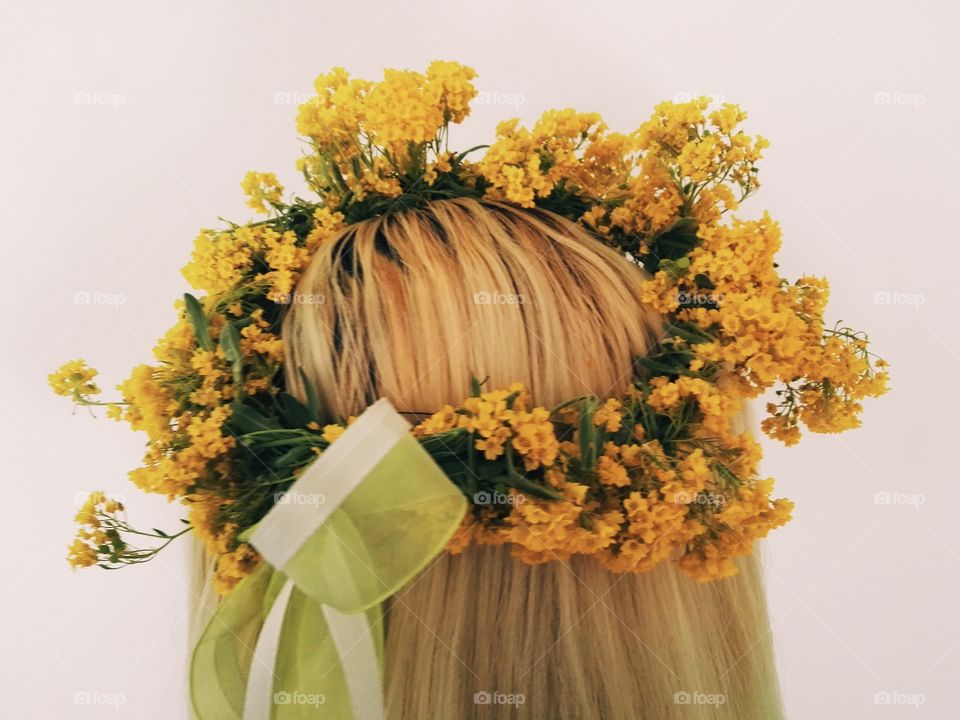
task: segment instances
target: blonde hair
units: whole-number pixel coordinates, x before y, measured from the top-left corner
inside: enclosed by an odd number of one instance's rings
[[[316,388],[328,420],[355,414],[379,397],[388,397],[401,411],[428,412],[469,395],[471,377],[488,378],[490,388],[523,381],[537,403],[548,406],[585,393],[607,396],[623,392],[631,380],[635,361],[656,343],[659,320],[640,302],[641,269],[573,224],[551,213],[465,199],[436,201],[424,208],[400,211],[354,225],[319,249],[297,287],[299,296],[284,322],[287,380],[294,393],[304,396],[301,370]],[[390,601],[386,619],[386,697],[391,720],[518,717],[623,720],[709,717],[742,720],[769,720],[782,717],[758,560],[746,559],[735,578],[699,586],[667,565],[647,574],[612,575],[586,556],[529,567],[511,557],[506,547],[474,546],[459,556],[443,556]]]

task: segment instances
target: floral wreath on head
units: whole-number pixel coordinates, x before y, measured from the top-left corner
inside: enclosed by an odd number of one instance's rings
[[[182,502],[188,513],[180,532],[139,531],[127,522],[123,505],[96,491],[76,516],[81,527],[68,555],[72,565],[114,567],[147,561],[175,538],[193,529],[216,559],[215,586],[225,595],[261,561],[245,537],[309,465],[343,434],[351,419],[323,426],[316,394],[303,376],[307,397],[294,397],[284,383],[282,321],[315,250],[353,222],[446,198],[470,197],[545,209],[571,219],[648,270],[643,299],[665,317],[664,338],[646,358],[626,395],[615,398],[573,398],[555,408],[537,407],[522,385],[487,390],[477,381],[462,404],[440,408],[411,431],[472,504],[469,514],[447,549],[456,553],[470,543],[509,544],[520,559],[533,563],[590,554],[612,572],[644,571],[670,560],[699,582],[735,574],[734,557],[751,554],[755,541],[789,520],[793,503],[771,497],[773,481],[758,474],[759,444],[747,433],[734,431],[733,420],[745,400],[773,391],[761,429],[790,446],[799,440],[802,425],[814,432],[838,432],[860,425],[861,399],[886,392],[887,365],[869,351],[866,334],[823,321],[829,286],[821,277],[781,278],[774,259],[780,245],[780,227],[766,213],[758,220],[725,219],[759,187],[756,164],[767,141],[738,129],[746,116],[735,104],[714,108],[706,97],[683,103],[663,102],[635,132],[611,133],[597,114],[551,109],[529,129],[512,120],[499,124],[494,142],[478,160],[448,148],[450,126],[464,121],[475,94],[473,69],[440,60],[423,72],[387,70],[379,83],[352,78],[340,67],[316,79],[316,94],[300,107],[296,125],[311,149],[297,164],[315,198],[284,200],[284,191],[273,173],[249,173],[243,182],[249,205],[267,218],[200,234],[183,275],[200,293],[177,301],[178,320],[154,348],[156,363],[139,365],[119,387],[122,402],[99,401],[94,369],[74,360],[49,377],[54,390],[84,406],[106,406],[108,415],[148,434],[144,463],[129,474],[136,487]]]

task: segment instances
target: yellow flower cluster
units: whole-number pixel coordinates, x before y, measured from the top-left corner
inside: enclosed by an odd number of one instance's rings
[[[548,483],[562,491],[562,498],[557,500],[534,500],[520,501],[521,495],[516,495],[518,499],[502,527],[491,525],[487,527],[485,536],[481,535],[480,542],[495,544],[500,543],[512,543],[516,557],[531,564],[541,563],[556,559],[565,560],[574,554],[591,554],[608,547],[614,542],[624,520],[623,514],[616,510],[601,510],[598,502],[588,500],[588,485],[567,482],[559,471],[551,471],[546,478]]]
[[[276,206],[281,205],[283,189],[274,173],[262,173],[249,171],[240,185],[248,198],[247,205],[259,213],[265,214],[270,213],[267,205]]]
[[[445,147],[449,124],[461,122],[469,113],[469,103],[477,92],[471,81],[477,74],[470,68],[453,62],[435,61],[423,72],[387,69],[381,82],[353,79],[341,67],[317,78],[314,84],[317,94],[300,106],[297,122],[299,132],[309,137],[315,152],[302,159],[300,165],[310,183],[329,207],[336,208],[346,200],[361,201],[370,194],[394,198],[409,189],[403,185],[409,177],[422,178],[432,186],[438,171],[450,172],[450,156]]]
[[[478,166],[478,170],[490,184],[486,196],[496,199],[505,200],[524,207],[533,207],[537,198],[546,198],[554,191],[559,183],[584,176],[580,154],[585,145],[599,145],[598,141],[606,129],[597,113],[579,113],[572,110],[553,110],[544,114],[531,130],[520,128],[517,118],[503,122],[497,127],[497,141],[490,147]]]
[[[578,218],[600,236],[625,249],[643,255],[650,251],[648,240],[686,215],[703,222],[714,222],[759,186],[755,165],[767,143],[763,138],[753,138],[735,128],[747,115],[730,103],[708,114],[709,100],[703,97],[688,103],[661,103],[652,118],[631,134],[610,133],[598,115],[570,110],[549,111],[528,131],[514,119],[499,124],[497,138],[477,167],[489,185],[486,196],[530,207],[552,196],[551,206],[570,193],[589,208]]]
[[[207,296],[198,305],[209,344],[199,344],[196,323],[183,299],[175,304],[180,317],[153,349],[158,365],[140,364],[118,387],[124,402],[100,403],[93,398],[101,391],[92,381],[97,372],[80,360],[68,362],[48,379],[54,391],[84,405],[107,405],[108,415],[146,433],[148,442],[142,464],[129,473],[136,487],[186,503],[192,528],[218,562],[214,585],[224,594],[258,562],[252,548],[236,539],[242,527],[228,520],[236,506],[232,495],[239,492],[231,457],[237,442],[226,426],[231,414],[231,403],[240,397],[275,392],[274,382],[283,363],[283,342],[278,333],[280,313],[289,304],[294,287],[317,246],[344,227],[344,215],[319,206],[309,211],[309,226],[299,234],[268,223],[239,226],[223,232],[203,231],[196,239],[192,259],[183,269],[184,277]],[[243,183],[252,207],[280,206],[282,189],[272,173],[249,173]],[[97,548],[75,543],[71,562],[78,564],[115,563],[120,556],[127,562],[138,562],[143,552],[121,544],[97,555]],[[224,335],[232,335],[236,345],[230,345]]]
[[[770,500],[769,495],[772,489],[772,480],[767,479],[750,486],[742,486],[734,499],[728,502],[719,518],[722,527],[710,542],[701,544],[695,552],[683,554],[679,562],[680,568],[698,581],[703,582],[719,579],[736,574],[737,570],[732,558],[751,554],[754,541],[765,536],[770,530],[781,526],[790,520],[794,503],[785,499]]]
[[[99,372],[89,367],[84,360],[78,359],[66,363],[55,372],[48,375],[48,382],[55,393],[61,396],[75,398],[87,398],[99,394],[101,389],[92,381]]]
[[[543,408],[528,409],[530,398],[521,384],[514,384],[507,389],[488,392],[466,399],[458,409],[447,405],[414,428],[414,436],[421,437],[438,434],[457,428],[463,428],[474,437],[474,449],[482,451],[485,460],[494,460],[502,456],[507,447],[518,454],[526,471],[552,466],[557,457],[558,446],[549,411]]]
[[[123,505],[117,501],[106,497],[102,491],[96,491],[90,494],[77,513],[75,520],[81,526],[73,543],[69,547],[68,562],[74,567],[87,567],[97,564],[99,557],[98,548],[104,547],[113,542],[114,537],[104,525],[103,519],[123,510]]]
[[[142,464],[129,473],[136,487],[184,502],[188,506],[191,525],[212,556],[218,558],[215,586],[225,593],[258,562],[254,551],[235,537],[243,528],[227,519],[236,506],[232,496],[239,491],[231,458],[237,442],[226,426],[231,416],[231,403],[244,396],[276,392],[274,382],[283,362],[283,342],[278,332],[280,313],[290,303],[294,287],[317,246],[343,228],[344,216],[323,206],[310,209],[308,226],[301,235],[268,222],[237,227],[221,232],[203,231],[196,239],[192,259],[182,270],[189,283],[207,294],[198,307],[208,344],[200,345],[196,323],[183,299],[175,304],[180,318],[154,348],[157,365],[142,364],[134,368],[129,378],[119,385],[123,403],[97,403],[91,397],[100,391],[91,381],[97,372],[78,360],[66,364],[49,378],[54,391],[88,405],[108,405],[109,416],[127,421],[133,429],[145,432],[149,443]],[[283,190],[272,173],[249,173],[242,184],[254,208],[265,211],[264,202],[278,208]],[[96,562],[96,558],[88,553],[78,556]]]
[[[772,482],[756,478],[759,447],[748,434],[732,435],[728,422],[737,404],[729,402],[709,383],[688,377],[678,384],[668,384],[663,377],[646,400],[635,394],[625,400],[611,398],[595,407],[570,413],[570,406],[555,414],[544,408],[529,408],[530,399],[522,385],[479,394],[456,407],[447,406],[418,424],[413,435],[422,438],[438,438],[447,450],[464,431],[474,449],[483,452],[486,461],[498,461],[507,456],[501,507],[476,506],[447,549],[455,554],[471,543],[510,545],[515,556],[529,564],[566,559],[575,554],[591,555],[613,572],[644,572],[681,555],[680,568],[700,582],[735,573],[734,557],[751,553],[754,541],[788,520],[791,504],[785,500],[771,500]],[[701,406],[711,422],[698,427],[704,438],[692,437],[667,451],[659,439],[651,439],[643,425],[628,423],[646,406],[665,419],[687,398]],[[600,456],[589,462],[582,456],[584,433],[593,435],[586,447],[606,437]],[[511,476],[509,454],[516,452],[527,460],[521,483]],[[537,437],[535,462],[525,452],[527,434]],[[717,451],[715,433],[724,431],[724,451]],[[538,476],[548,496],[529,485]],[[579,414],[589,412],[586,427]]]
[[[708,113],[709,99],[702,97],[686,103],[663,102],[656,107],[653,116],[637,131],[637,143],[641,151],[660,160],[675,171],[675,176],[684,185],[692,185],[687,192],[693,202],[694,215],[700,220],[716,219],[709,208],[709,204],[702,204],[697,212],[697,194],[707,188],[706,184],[721,178],[741,188],[745,195],[758,187],[756,163],[769,143],[762,137],[753,138],[737,128],[747,115],[738,106],[727,103],[720,109]]]
[[[737,129],[747,115],[730,103],[710,113],[706,97],[686,103],[662,103],[637,131],[626,136],[609,134],[597,117],[570,112],[550,113],[529,132],[512,121],[500,125],[499,137],[479,166],[489,184],[488,195],[527,206],[543,201],[550,208],[574,196],[588,206],[578,219],[600,237],[643,260],[654,276],[642,289],[645,302],[667,317],[694,327],[702,336],[685,344],[674,338],[675,349],[689,356],[683,374],[698,374],[731,398],[753,397],[779,385],[779,400],[762,426],[767,433],[791,445],[799,439],[801,422],[815,432],[835,432],[858,426],[862,398],[884,394],[887,378],[884,361],[871,359],[866,337],[847,328],[826,328],[822,318],[828,290],[825,281],[807,276],[790,285],[778,275],[774,258],[780,246],[780,227],[766,215],[756,221],[719,222],[726,211],[734,209],[759,186],[756,165],[767,142]]]
[[[815,432],[838,432],[858,426],[862,398],[879,396],[886,391],[887,373],[883,359],[872,362],[865,337],[845,328],[825,328],[822,316],[827,297],[827,282],[807,276],[789,285],[777,273],[774,257],[780,246],[780,228],[767,214],[757,221],[734,220],[730,225],[700,225],[698,246],[688,255],[689,267],[680,279],[663,269],[644,287],[645,299],[664,313],[673,313],[678,320],[689,322],[711,336],[709,340],[691,345],[696,370],[709,366],[732,369],[720,377],[726,398],[753,398],[771,387],[780,386],[781,403],[768,406],[772,416],[763,421],[763,430],[789,445],[799,441],[799,421]],[[700,289],[689,279],[709,278],[710,290]],[[679,298],[692,298],[695,302],[681,307]]]
[[[183,269],[183,274],[193,287],[215,296],[228,294],[237,299],[265,288],[268,299],[278,303],[289,302],[290,294],[318,244],[338,230],[343,217],[317,211],[317,222],[307,240],[300,240],[293,231],[280,232],[266,225],[243,226],[222,232],[202,231],[196,240],[191,261]]]

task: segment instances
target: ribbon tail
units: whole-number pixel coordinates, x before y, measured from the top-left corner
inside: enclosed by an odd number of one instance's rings
[[[243,709],[243,720],[269,720],[272,712],[272,705],[275,699],[273,688],[276,662],[278,655],[283,621],[287,611],[291,594],[294,588],[293,582],[288,579],[284,583],[263,624],[256,644],[246,685]]]
[[[360,719],[383,720],[384,712],[380,666],[380,654],[377,642],[379,635],[374,632],[367,613],[344,614],[329,606],[323,606],[324,615],[337,651],[345,680],[354,718]]]
[[[240,583],[222,603],[208,623],[194,649],[191,661],[189,679],[191,704],[195,715],[202,720],[242,720],[246,680],[263,622],[278,588],[273,568],[264,563]]]

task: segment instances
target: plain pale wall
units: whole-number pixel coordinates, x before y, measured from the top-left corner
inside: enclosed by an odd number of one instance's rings
[[[960,550],[956,527],[958,442],[951,404],[960,401],[957,381],[949,375],[960,359],[956,306],[957,203],[958,11],[954,3],[730,3],[536,2],[225,2],[8,2],[0,3],[0,197],[4,336],[0,395],[6,511],[0,529],[6,578],[0,586],[0,715],[21,718],[185,718],[186,552],[172,548],[147,567],[72,573],[63,560],[79,498],[92,488],[124,496],[136,523],[173,528],[180,513],[162,499],[137,494],[124,474],[138,463],[143,440],[122,426],[76,412],[47,389],[46,375],[68,359],[82,356],[101,371],[105,389],[122,380],[174,319],[172,301],[187,288],[180,275],[197,228],[249,217],[238,185],[246,169],[273,170],[291,187],[299,187],[293,163],[300,151],[293,120],[316,75],[339,63],[361,76],[376,77],[384,66],[422,68],[433,58],[457,59],[476,68],[486,101],[454,136],[461,149],[490,140],[497,120],[519,114],[527,122],[551,106],[600,111],[614,129],[633,130],[660,100],[705,93],[737,102],[750,112],[748,128],[773,142],[760,169],[765,186],[741,211],[750,218],[767,209],[783,223],[786,245],[780,257],[784,275],[824,274],[834,281],[829,316],[869,331],[877,349],[893,363],[893,394],[866,405],[866,428],[840,436],[812,437],[791,451],[767,441],[766,470],[779,478],[778,492],[797,501],[796,521],[774,534],[768,546],[770,597],[786,704],[791,718],[953,718],[959,716],[960,618],[956,612]]]

